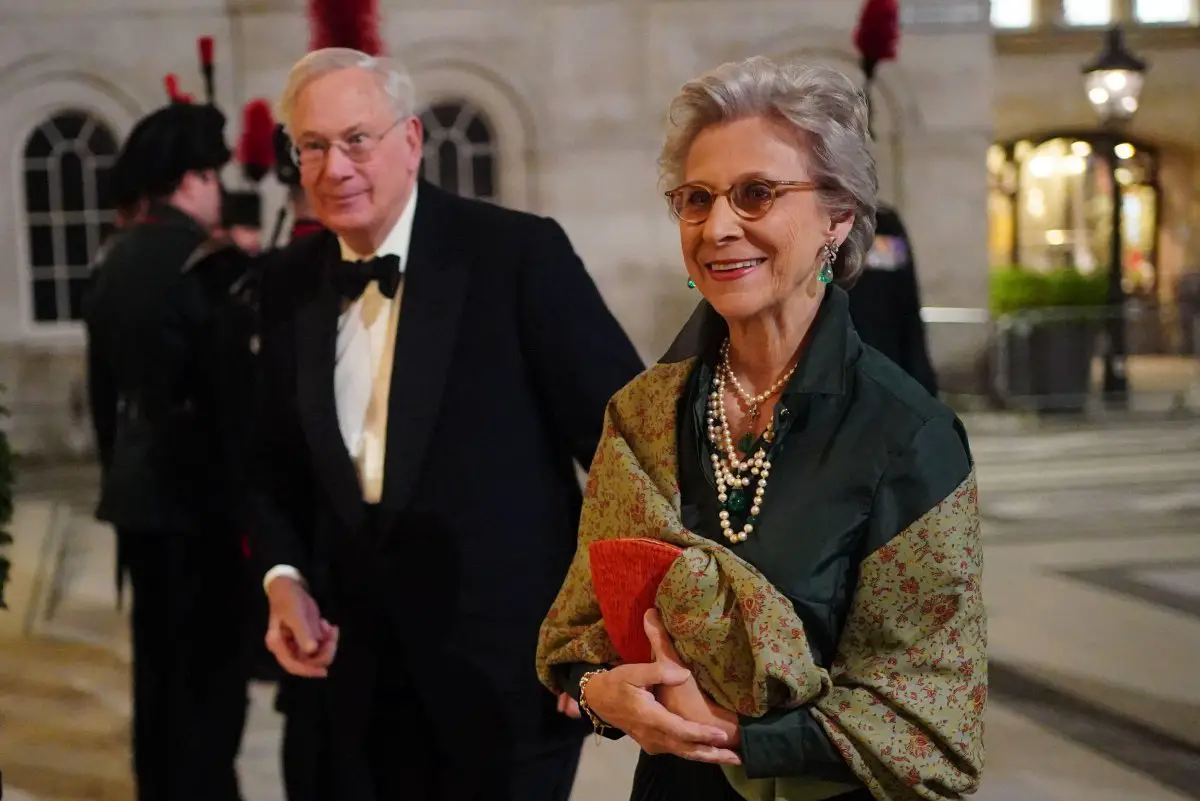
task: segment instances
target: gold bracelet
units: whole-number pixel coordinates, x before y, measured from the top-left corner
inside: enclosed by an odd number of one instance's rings
[[[601,720],[590,707],[587,703],[585,693],[588,682],[594,677],[602,673],[608,672],[605,669],[600,669],[583,674],[579,683],[579,706],[586,713],[592,724],[598,741],[604,732],[611,727]]]

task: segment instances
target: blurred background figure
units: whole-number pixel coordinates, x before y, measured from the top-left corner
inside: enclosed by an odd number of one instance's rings
[[[223,209],[221,225],[221,233],[249,255],[258,255],[263,251],[262,198],[257,190],[237,190],[226,192],[223,198]]]
[[[937,379],[929,357],[921,311],[921,303],[911,242],[898,213],[892,208],[880,205],[877,212],[876,234],[863,271],[849,293],[852,319],[863,341],[881,352],[903,369],[935,397],[938,393]]]
[[[285,223],[290,218],[292,222],[288,242],[325,229],[316,217],[305,191],[300,183],[299,171],[293,156],[293,145],[283,125],[279,123],[273,131],[274,163],[274,171],[276,179],[287,191],[286,203],[282,205],[278,211],[269,247],[273,249],[285,243],[280,241]]]
[[[206,269],[212,231],[220,224],[222,189],[219,173],[232,156],[224,138],[225,116],[211,103],[200,105],[174,94],[171,103],[140,120],[117,157],[127,197],[143,199],[145,207],[103,257],[95,276],[86,316],[89,400],[101,464],[101,492],[96,517],[117,529],[119,585],[127,573],[132,586],[134,761],[138,801],[240,801],[235,765],[246,708],[246,682],[241,635],[245,594],[236,591],[246,570],[238,541],[238,488],[229,469],[220,390],[225,360],[213,335],[213,322],[229,291],[230,272]],[[211,44],[201,40],[203,62],[211,71]]]
[[[241,131],[235,157],[248,188],[225,191],[220,235],[230,240],[245,253],[256,256],[263,252],[263,204],[259,184],[271,172],[274,162],[274,151],[272,141],[273,118],[268,101],[255,99],[243,106]]]

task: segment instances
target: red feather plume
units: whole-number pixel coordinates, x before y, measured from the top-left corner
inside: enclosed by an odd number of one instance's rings
[[[896,59],[899,36],[899,13],[897,0],[866,0],[854,33],[854,43],[861,56],[863,68],[869,78],[873,76],[874,68],[879,62]]]
[[[352,48],[371,55],[382,55],[383,45],[379,32],[379,13],[377,0],[309,0],[309,11],[311,30],[310,51],[330,47]]]
[[[169,74],[164,77],[164,84],[170,101],[174,103],[190,103],[194,100],[191,95],[181,92],[179,88],[178,77],[174,74]]]
[[[215,102],[214,83],[214,41],[212,36],[201,36],[196,38],[201,70],[204,81],[206,96],[206,102],[211,105]]]
[[[202,66],[211,66],[214,62],[214,40],[212,36],[200,36],[197,41],[200,60]]]
[[[262,99],[255,99],[246,104],[243,110],[242,129],[237,151],[237,159],[242,166],[244,174],[253,184],[261,181],[274,165],[275,152],[274,145],[274,134],[275,124],[269,103]]]

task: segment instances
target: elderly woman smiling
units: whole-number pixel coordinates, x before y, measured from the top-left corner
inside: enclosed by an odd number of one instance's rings
[[[632,798],[647,801],[952,799],[977,789],[983,764],[982,723],[987,687],[979,521],[973,466],[965,431],[955,415],[881,355],[862,344],[850,321],[844,285],[854,282],[873,237],[877,181],[868,147],[863,97],[849,79],[827,68],[777,65],[757,58],[726,65],[687,84],[675,100],[661,162],[688,276],[705,299],[667,357],[625,387],[609,404],[603,440],[592,465],[575,560],[541,631],[537,670],[546,687],[573,697],[601,734],[633,737],[642,748]],[[653,657],[632,663],[614,644],[623,621],[601,611],[599,592],[617,574],[636,592],[634,564],[598,564],[596,544],[646,543],[671,549],[643,624]]]

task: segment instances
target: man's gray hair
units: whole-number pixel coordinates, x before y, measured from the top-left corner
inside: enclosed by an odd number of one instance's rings
[[[874,235],[878,184],[874,159],[869,150],[865,96],[845,75],[829,67],[798,65],[778,65],[762,56],[735,63],[728,63],[685,84],[670,105],[669,128],[659,161],[662,180],[668,189],[683,183],[685,162],[694,139],[705,128],[720,123],[750,117],[773,117],[787,123],[797,134],[797,143],[805,152],[811,180],[818,185],[817,200],[835,219],[852,212],[856,218],[833,267],[836,282],[851,286],[861,272]]]
[[[372,56],[360,51],[348,48],[325,48],[310,52],[292,67],[277,109],[278,115],[286,131],[291,134],[296,101],[301,91],[312,81],[325,74],[346,69],[359,68],[372,72],[378,79],[382,90],[393,105],[397,118],[408,117],[415,113],[416,102],[414,85],[408,72],[401,63],[391,58]]]

